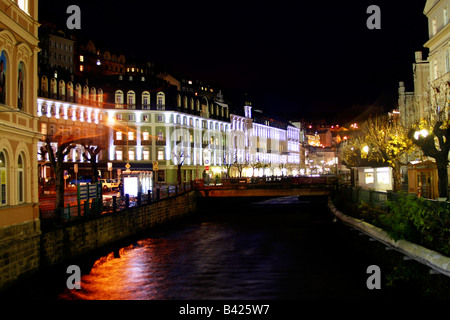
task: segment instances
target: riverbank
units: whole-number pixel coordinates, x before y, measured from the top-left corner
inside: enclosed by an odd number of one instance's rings
[[[364,221],[346,215],[339,211],[334,205],[330,197],[328,201],[328,206],[331,211],[336,217],[345,223],[357,229],[373,238],[421,263],[426,265],[438,272],[450,277],[450,258],[441,254],[405,240],[400,240],[396,241],[389,237],[387,232]]]

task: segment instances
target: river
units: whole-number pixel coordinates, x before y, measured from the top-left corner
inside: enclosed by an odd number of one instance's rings
[[[313,198],[284,197],[275,199],[211,199],[202,201],[198,213],[180,221],[155,228],[145,233],[70,262],[81,267],[81,290],[66,288],[67,273],[63,265],[40,273],[8,291],[8,298],[25,298],[33,300],[256,300],[293,300],[408,299],[412,298],[449,299],[450,278],[439,274],[430,274],[430,269],[412,260],[406,260],[402,254],[392,250],[334,219],[326,205],[326,198]],[[372,274],[367,272],[368,266],[378,266],[381,272],[380,289],[368,289],[367,281]]]

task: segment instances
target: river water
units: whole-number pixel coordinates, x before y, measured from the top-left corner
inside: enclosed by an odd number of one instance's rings
[[[385,246],[333,219],[323,198],[301,199],[292,196],[274,199],[235,199],[203,200],[198,213],[183,220],[156,228],[141,235],[76,260],[70,263],[80,266],[82,273],[81,290],[66,288],[67,273],[63,265],[39,274],[8,292],[8,298],[63,300],[233,300],[376,299],[408,299],[412,298],[449,299],[450,278],[439,274],[430,274],[430,269],[414,261],[404,259],[403,254],[390,250],[386,250]],[[380,289],[368,289],[367,282],[370,275],[366,269],[372,265],[378,266],[381,272]]]

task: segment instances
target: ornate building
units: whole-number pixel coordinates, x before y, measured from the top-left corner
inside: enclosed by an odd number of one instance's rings
[[[0,5],[0,286],[9,281],[13,280],[23,274],[33,271],[38,265],[38,257],[32,254],[26,258],[24,248],[31,248],[30,253],[39,243],[39,236],[40,232],[39,217],[37,159],[37,143],[40,137],[38,130],[38,119],[36,115],[37,70],[38,34],[38,0],[21,0],[17,1],[1,0]]]

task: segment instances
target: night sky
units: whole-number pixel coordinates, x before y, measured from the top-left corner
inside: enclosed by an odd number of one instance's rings
[[[65,24],[67,17],[66,8],[73,3],[81,7],[81,31],[94,39],[99,39],[116,54],[123,53],[130,60],[134,58],[144,59],[167,67],[169,71],[177,72],[196,79],[219,83],[224,89],[225,99],[239,97],[245,92],[251,97],[254,107],[269,113],[291,119],[325,119],[331,121],[355,120],[363,112],[380,112],[392,110],[397,104],[398,81],[406,81],[407,90],[412,91],[412,65],[415,51],[423,50],[425,59],[428,53],[423,46],[428,37],[427,20],[423,12],[426,1],[407,0],[381,1],[263,1],[249,3],[242,1],[198,2],[190,1],[92,1],[62,0],[54,2],[40,0],[40,18]],[[365,11],[373,3],[381,8],[381,30],[369,30],[365,24],[370,15]]]

